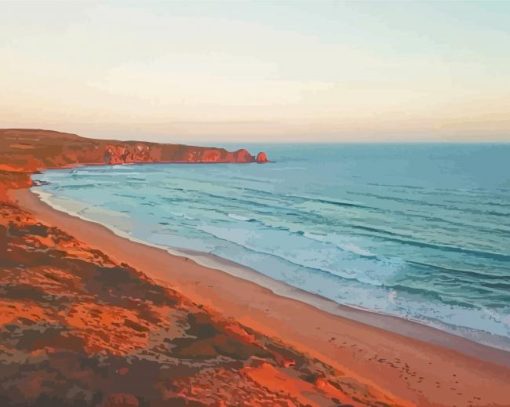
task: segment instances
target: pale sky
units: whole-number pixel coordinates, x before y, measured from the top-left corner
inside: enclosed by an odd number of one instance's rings
[[[139,1],[82,2],[0,1],[0,128],[13,127],[55,129],[92,137],[130,138],[184,142],[233,141],[238,142],[299,141],[510,141],[510,1],[432,2],[253,1],[161,2]]]

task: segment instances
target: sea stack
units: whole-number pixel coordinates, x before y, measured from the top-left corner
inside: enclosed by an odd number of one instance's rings
[[[257,154],[256,161],[258,163],[267,163],[268,161],[268,160],[267,156],[265,152],[260,152]]]

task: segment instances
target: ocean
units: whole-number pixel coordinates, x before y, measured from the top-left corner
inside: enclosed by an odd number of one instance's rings
[[[173,250],[190,250],[213,254],[251,268],[269,277],[348,306],[408,319],[494,346],[509,349],[510,337],[510,144],[270,144],[246,146],[253,152],[265,150],[272,162],[268,164],[162,164],[87,167],[47,171],[34,177],[45,184],[34,188],[51,206],[100,223],[134,239]]]

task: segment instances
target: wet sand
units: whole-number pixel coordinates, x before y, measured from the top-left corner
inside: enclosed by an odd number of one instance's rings
[[[42,202],[28,189],[12,191],[13,197],[21,207],[31,212],[41,221],[58,227],[91,246],[99,249],[118,261],[127,263],[143,272],[154,280],[171,287],[193,301],[269,336],[276,337],[304,352],[325,362],[345,373],[411,405],[426,406],[446,405],[453,406],[510,405],[507,386],[510,381],[510,353],[490,348],[434,329],[392,318],[339,306],[331,301],[301,291],[220,259],[200,258],[199,254],[191,253],[202,265],[187,257],[173,255],[162,249],[149,246],[118,236],[104,226],[57,211]]]

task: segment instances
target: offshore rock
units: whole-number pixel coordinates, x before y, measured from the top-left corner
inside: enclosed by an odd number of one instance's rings
[[[256,161],[258,163],[267,163],[268,161],[268,160],[267,156],[265,152],[260,152],[257,154]]]

